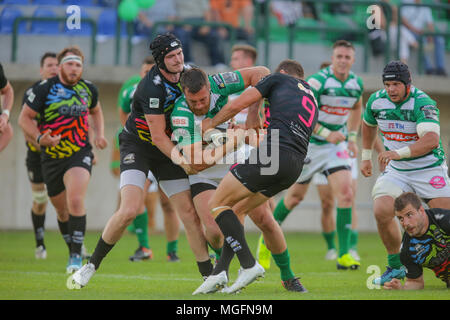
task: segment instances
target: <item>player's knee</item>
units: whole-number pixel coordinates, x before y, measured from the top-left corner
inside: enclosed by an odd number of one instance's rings
[[[68,202],[69,212],[72,213],[84,213],[85,208],[84,205],[84,197],[79,195],[76,195],[69,197]]]
[[[47,205],[47,203],[39,203],[33,202],[32,209],[35,214],[41,214],[45,213]]]
[[[119,220],[121,225],[130,225],[139,213],[140,205],[138,204],[129,204],[131,205],[121,206],[118,212],[116,213],[120,219]]]
[[[331,199],[325,199],[321,201],[322,213],[325,216],[329,216],[333,214],[334,208],[334,199],[330,200]]]
[[[165,214],[173,213],[174,211],[172,206],[169,201],[161,201],[160,204],[162,209]]]
[[[185,226],[191,226],[196,224],[200,224],[200,220],[193,206],[191,206],[182,211],[181,215],[180,213],[180,218]]]
[[[292,194],[284,198],[285,206],[290,209],[292,209],[297,206],[300,202],[304,200],[304,195],[302,194]]]

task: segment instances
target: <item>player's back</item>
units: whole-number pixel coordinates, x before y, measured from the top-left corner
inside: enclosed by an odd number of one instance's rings
[[[281,73],[276,73],[268,76],[259,82],[256,87],[265,98],[267,98],[269,104],[270,122],[268,129],[268,141],[276,134],[274,130],[278,130],[279,136],[279,144],[281,148],[285,148],[298,153],[306,154],[310,137],[317,121],[318,115],[317,104],[308,83],[300,79]]]

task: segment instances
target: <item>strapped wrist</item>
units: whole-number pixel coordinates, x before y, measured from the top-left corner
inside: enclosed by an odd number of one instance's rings
[[[396,150],[394,150],[400,157],[402,159],[406,158],[410,158],[411,156],[411,148],[410,150],[409,146],[407,146]]]
[[[356,142],[357,138],[357,132],[355,131],[350,131],[348,134],[348,141],[351,142]]]
[[[372,149],[363,149],[361,153],[361,159],[362,161],[367,160],[372,160]]]
[[[43,134],[39,134],[36,139],[37,144],[40,145],[40,139],[42,138]]]

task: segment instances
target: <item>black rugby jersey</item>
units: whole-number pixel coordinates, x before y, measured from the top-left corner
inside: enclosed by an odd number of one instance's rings
[[[166,133],[171,136],[170,116],[174,107],[175,100],[182,95],[182,90],[179,82],[173,83],[167,80],[161,73],[156,64],[139,83],[133,97],[131,112],[125,125],[125,132],[133,136],[142,142],[154,145],[146,119],[144,115],[165,115],[166,125]],[[185,69],[190,68],[186,64]]]
[[[429,220],[429,227],[425,234],[419,237],[411,237],[406,231],[403,236],[400,256],[402,264],[407,268],[407,278],[415,279],[421,276],[423,272],[423,267],[433,270],[436,276],[445,282],[449,282],[450,256],[450,210],[434,208],[425,210]]]
[[[272,138],[275,129],[279,131],[279,147],[306,156],[310,137],[318,118],[318,112],[317,103],[307,82],[285,74],[277,73],[267,76],[258,82],[255,88],[260,92],[263,97],[267,99],[269,104],[266,112],[270,120],[267,130],[268,131],[267,140],[272,145],[277,142]]]

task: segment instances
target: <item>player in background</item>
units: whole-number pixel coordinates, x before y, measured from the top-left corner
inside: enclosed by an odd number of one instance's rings
[[[315,173],[322,173],[326,176],[330,187],[337,202],[337,218],[336,224],[339,246],[337,269],[359,269],[360,263],[349,254],[352,229],[352,207],[354,199],[351,170],[351,159],[357,157],[358,150],[356,144],[356,139],[361,119],[363,86],[361,78],[352,72],[351,68],[355,60],[355,50],[352,44],[344,40],[339,40],[333,45],[332,64],[309,77],[307,80],[319,104],[319,119],[312,136],[302,173],[295,184],[288,191],[284,198],[279,201],[274,212],[275,219],[281,224],[295,207],[304,199],[309,185]],[[334,237],[334,231],[323,234],[328,244]]]
[[[392,61],[383,68],[382,78],[384,89],[379,90],[370,96],[364,114],[362,128],[362,152],[361,173],[366,177],[372,176],[372,149],[379,128],[386,151],[379,154],[377,159],[382,173],[377,179],[372,191],[372,195],[374,202],[374,213],[379,234],[388,254],[388,267],[381,277],[374,279],[374,284],[382,285],[395,278],[400,279],[405,278],[407,271],[401,261],[401,232],[395,219],[394,206],[394,200],[404,192],[414,191],[430,208],[437,208],[450,209],[450,180],[447,174],[447,167],[440,137],[440,131],[439,110],[435,102],[426,93],[412,85],[411,76],[408,66],[400,61]]]
[[[82,258],[81,254],[86,226],[86,212],[84,201],[87,192],[92,166],[93,155],[88,132],[88,114],[92,117],[95,132],[94,143],[98,149],[106,148],[107,142],[104,136],[104,128],[103,115],[96,87],[89,81],[82,79],[84,56],[79,47],[66,47],[58,55],[58,75],[43,81],[27,96],[19,118],[19,124],[27,137],[31,137],[41,148],[41,160],[43,176],[49,197],[58,215],[58,221],[61,232],[69,248],[70,255],[66,270],[69,274],[80,269],[82,265]],[[36,124],[35,120],[38,113],[40,118],[40,126]]]
[[[26,164],[28,176],[30,182],[32,193],[32,204],[31,215],[36,244],[35,253],[36,259],[46,259],[47,253],[44,241],[44,237],[46,210],[48,201],[47,192],[42,174],[41,161],[41,155],[40,148],[32,137],[25,136],[27,149]],[[53,52],[47,52],[40,58],[40,75],[41,79],[35,83],[25,92],[22,103],[24,104],[28,96],[33,93],[34,88],[38,86],[42,81],[54,77],[58,74],[58,65],[57,54]],[[39,114],[35,120],[37,125],[39,125]]]
[[[13,130],[11,124],[9,123],[10,117],[10,113],[13,106],[14,98],[14,92],[13,88],[10,83],[7,79],[4,73],[2,65],[0,63],[0,152],[7,146],[12,138],[13,134]]]

